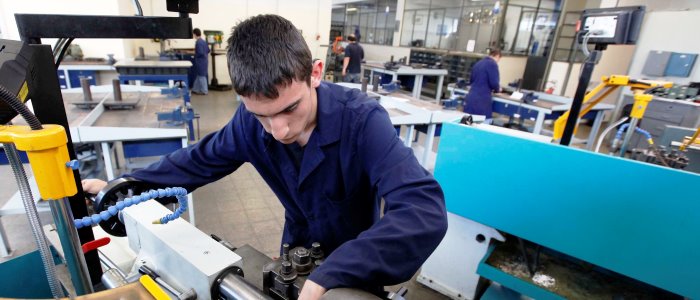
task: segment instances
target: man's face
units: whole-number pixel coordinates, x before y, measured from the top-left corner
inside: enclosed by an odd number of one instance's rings
[[[294,80],[290,85],[278,88],[279,96],[277,99],[271,99],[260,96],[252,95],[248,97],[241,97],[246,108],[249,112],[253,113],[263,126],[266,132],[270,134],[278,141],[285,144],[290,144],[294,142],[305,145],[315,124],[316,116],[316,96],[315,89],[307,83]]]

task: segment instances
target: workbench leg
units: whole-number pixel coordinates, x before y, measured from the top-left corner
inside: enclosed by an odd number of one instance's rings
[[[69,89],[72,88],[72,84],[71,84],[67,68],[66,70],[63,70],[65,78],[66,83],[66,87]]]
[[[107,181],[111,181],[115,178],[114,173],[111,155],[110,147],[108,142],[102,142],[101,145],[103,157],[103,159],[105,163],[105,170],[107,178]]]
[[[412,93],[413,97],[419,100],[420,100],[422,85],[423,75],[415,75],[414,80],[414,84]]]
[[[0,221],[0,257],[6,257],[10,255],[11,251],[8,240],[7,239],[6,233],[2,224],[1,219]]]
[[[436,130],[437,124],[433,123],[428,126],[428,128],[426,138],[424,144],[424,150],[422,159],[421,163],[423,167],[427,169],[428,162],[429,156],[432,151],[432,147]]]
[[[444,78],[444,75],[440,75],[438,81],[438,83],[436,95],[436,102],[439,106],[442,95],[442,91]]]
[[[604,118],[605,112],[606,111],[599,110],[596,114],[596,116],[594,120],[594,123],[589,134],[586,147],[587,150],[592,150],[596,140],[598,131],[599,131],[601,125]]]
[[[374,78],[374,70],[370,70],[370,76],[369,80],[368,80],[370,84],[374,85],[375,83],[373,82]],[[344,82],[344,78],[341,78],[340,82]],[[342,72],[341,75],[342,77]]]
[[[542,129],[545,117],[545,113],[542,111],[538,111],[537,120],[536,118],[535,125],[533,132],[535,134],[540,134]]]
[[[410,147],[411,147],[414,125],[407,125],[407,131],[406,136],[404,142],[405,146]]]

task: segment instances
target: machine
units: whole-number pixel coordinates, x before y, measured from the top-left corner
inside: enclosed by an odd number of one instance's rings
[[[456,299],[518,299],[522,296],[538,299],[692,299],[700,297],[700,290],[695,281],[700,262],[700,254],[695,250],[700,244],[700,239],[694,234],[700,227],[700,205],[694,196],[688,197],[688,191],[700,185],[700,175],[684,171],[553,144],[533,134],[483,125],[444,124],[434,175],[444,189],[449,218],[448,235],[422,268],[419,281]],[[512,174],[527,174],[515,178]]]

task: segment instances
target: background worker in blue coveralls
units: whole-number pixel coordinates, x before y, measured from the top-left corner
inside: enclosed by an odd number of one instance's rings
[[[201,37],[202,35],[200,28],[193,28],[193,38],[196,40],[195,45],[195,57],[193,66],[195,70],[195,81],[192,88],[192,93],[200,95],[204,95],[208,94],[208,55],[210,50],[206,41]]]
[[[228,41],[228,64],[235,91],[241,95],[243,102],[230,122],[194,145],[167,155],[158,162],[129,176],[156,186],[181,186],[190,191],[230,174],[245,162],[251,162],[285,207],[285,221],[282,243],[308,247],[317,240],[329,256],[308,278],[298,299],[317,299],[329,289],[343,287],[360,288],[380,295],[384,285],[393,285],[409,280],[442,240],[447,228],[443,191],[433,176],[420,166],[411,149],[404,146],[398,137],[385,110],[376,102],[360,91],[321,81],[323,73],[323,61],[313,61],[309,48],[299,31],[286,19],[273,15],[260,15],[246,20],[237,25]],[[83,186],[88,193],[96,193],[107,183],[95,180],[85,180]],[[384,198],[384,216],[380,218],[380,200]]]
[[[352,34],[350,34],[347,39],[348,39],[349,43],[344,51],[344,55],[342,71],[342,75],[345,82],[360,83],[361,69],[361,64],[364,57],[364,52],[362,47],[358,44],[356,36]]]
[[[498,62],[501,58],[501,54],[500,50],[491,50],[488,56],[482,59],[475,64],[471,71],[470,84],[471,86],[468,93],[464,107],[464,112],[475,115],[482,115],[486,117],[485,123],[492,124],[492,92],[500,92],[500,79],[498,66]]]

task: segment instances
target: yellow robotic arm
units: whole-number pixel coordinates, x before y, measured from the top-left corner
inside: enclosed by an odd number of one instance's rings
[[[644,90],[651,88],[658,87],[671,88],[672,82],[663,82],[651,81],[633,80],[624,75],[612,75],[610,76],[602,76],[600,84],[590,91],[584,97],[583,106],[579,114],[578,118],[580,118],[590,111],[596,105],[602,101],[606,97],[618,88],[622,86],[629,86],[632,90],[634,94],[634,104],[631,117],[641,119],[649,102],[652,100],[653,96],[648,94],[643,94]],[[558,118],[554,124],[553,140],[557,141],[562,138],[566,124],[570,111],[567,111]]]

